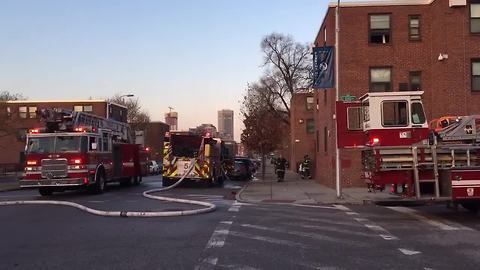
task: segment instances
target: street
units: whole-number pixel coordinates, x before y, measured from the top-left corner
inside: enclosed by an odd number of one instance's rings
[[[472,269],[480,262],[479,250],[480,242],[478,217],[461,209],[454,211],[440,205],[411,208],[353,205],[308,205],[302,206],[240,203],[235,201],[234,195],[245,182],[228,182],[221,188],[184,187],[165,192],[165,196],[196,199],[214,203],[218,207],[216,212],[194,216],[161,218],[111,218],[96,216],[69,207],[59,206],[5,206],[0,208],[1,232],[0,257],[2,261],[1,269],[275,269]],[[192,206],[159,202],[142,197],[140,192],[161,186],[161,176],[146,177],[142,186],[122,188],[112,185],[103,195],[92,195],[78,191],[55,194],[48,199],[73,201],[93,208],[105,210],[177,210]],[[0,200],[40,199],[36,190],[0,192]]]

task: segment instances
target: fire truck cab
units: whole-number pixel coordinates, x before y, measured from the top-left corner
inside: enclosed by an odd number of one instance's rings
[[[41,195],[50,195],[54,192],[78,188],[87,188],[97,193],[103,193],[107,182],[117,181],[125,185],[141,183],[142,176],[147,174],[146,163],[146,154],[139,145],[129,143],[128,138],[129,128],[126,124],[80,112],[73,112],[66,110],[53,110],[42,112],[46,123],[46,128],[31,129],[27,136],[25,150],[26,156],[25,175],[20,182],[21,188],[38,188]]]
[[[360,98],[361,106],[363,114],[363,119],[362,128],[365,133],[367,145],[377,145],[390,146],[409,145],[416,143],[428,138],[429,131],[421,99],[423,92],[419,91],[413,92],[390,92],[368,93]]]

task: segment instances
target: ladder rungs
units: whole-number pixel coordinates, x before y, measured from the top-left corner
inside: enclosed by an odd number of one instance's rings
[[[419,162],[421,163],[417,163],[417,165],[434,165],[434,163],[432,162]]]
[[[418,181],[421,183],[434,183],[438,180],[434,179],[422,179]]]

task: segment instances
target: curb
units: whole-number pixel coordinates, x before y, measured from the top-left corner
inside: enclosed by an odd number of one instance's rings
[[[11,186],[13,187],[1,188],[0,189],[0,194],[1,192],[5,192],[14,191],[20,190],[22,189],[18,186]]]
[[[300,206],[315,206],[336,205],[369,205],[374,204],[374,202],[369,200],[366,200],[354,202],[337,202],[339,201],[331,202],[326,202],[306,203],[304,204],[292,202],[291,203],[279,202],[264,202],[260,201],[260,202],[246,200],[241,197],[243,196],[241,196],[245,189],[249,187],[249,186],[254,183],[250,181],[239,191],[237,193],[235,197],[235,200],[241,203],[244,203],[260,205],[279,205]]]

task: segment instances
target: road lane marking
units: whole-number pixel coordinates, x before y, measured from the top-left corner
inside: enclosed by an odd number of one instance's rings
[[[230,212],[239,212],[240,208],[242,205],[242,204],[236,201],[235,201],[232,206],[227,210]]]
[[[276,233],[287,234],[298,236],[306,238],[313,239],[321,241],[330,241],[330,242],[346,244],[351,246],[364,247],[367,245],[362,242],[358,241],[346,240],[329,236],[319,234],[315,233],[304,232],[291,230],[282,229],[257,225],[247,224],[241,224],[240,226],[242,227],[260,230],[276,232]]]
[[[411,250],[403,248],[401,248],[397,249],[405,255],[414,255],[422,253],[419,251]]]
[[[349,208],[343,205],[340,205],[337,204],[333,205],[333,207],[339,210],[347,212],[348,210],[348,212],[352,212],[353,211]]]
[[[409,215],[418,220],[425,223],[438,228],[442,230],[450,231],[457,230],[463,230],[474,231],[474,229],[465,226],[458,223],[429,215],[426,214],[422,214],[417,210],[405,207],[386,207],[392,210],[398,212]]]
[[[302,228],[318,230],[323,231],[329,231],[347,234],[359,236],[368,237],[376,237],[376,235],[372,233],[357,232],[355,231],[345,229],[341,229],[336,227],[330,226],[311,225],[307,225],[299,223],[293,222],[289,222],[291,223],[281,223],[283,224],[296,227],[302,227]]]
[[[234,221],[227,220],[225,221],[221,221],[213,233],[206,245],[204,252],[212,248],[220,248],[224,246],[226,239],[229,234],[230,228]],[[199,260],[200,262],[195,266],[194,270],[207,270],[214,269],[218,261],[217,257],[208,256],[204,258]]]
[[[345,213],[348,215],[360,215],[358,213],[349,211]]]
[[[261,236],[247,233],[235,231],[231,231],[230,234],[231,236],[249,239],[254,240],[261,241],[273,244],[283,245],[293,247],[299,247],[305,249],[308,247],[303,244],[296,242],[281,239],[271,238],[273,237]]]
[[[315,205],[300,204],[292,203],[294,204],[290,204],[293,206],[309,208],[313,208],[328,209],[338,209],[335,207],[331,206]]]
[[[393,235],[387,230],[384,228],[380,226],[375,224],[368,219],[364,218],[355,218],[353,219],[362,224],[369,229],[378,233],[380,233],[378,235],[383,239],[388,241],[393,240],[399,240],[399,238]]]
[[[208,257],[204,259],[197,265],[196,265],[194,269],[197,270],[209,270],[214,269],[218,261],[218,258],[214,257]]]

